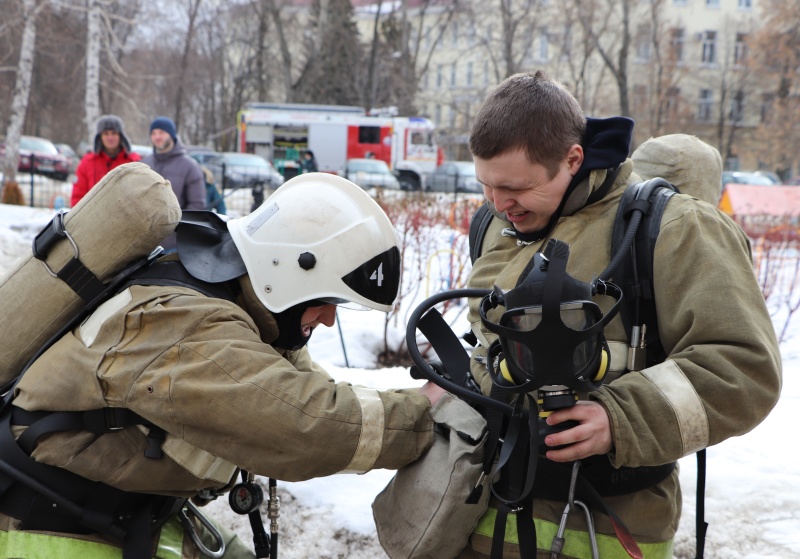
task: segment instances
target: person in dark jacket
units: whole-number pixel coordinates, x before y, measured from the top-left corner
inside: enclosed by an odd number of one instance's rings
[[[77,181],[73,184],[71,199],[71,207],[76,206],[92,187],[111,170],[123,164],[141,160],[139,155],[131,151],[130,143],[125,133],[122,120],[117,115],[103,115],[97,120],[93,151],[85,153],[76,170]]]
[[[302,171],[303,173],[318,172],[318,166],[316,160],[312,151],[307,149],[303,156],[303,160],[301,164]]]
[[[219,214],[226,214],[227,211],[224,199],[217,188],[215,178],[212,172],[207,167],[201,166],[205,178],[206,196],[206,209],[209,210],[214,211]]]
[[[156,172],[169,181],[176,196],[182,210],[204,210],[206,206],[206,195],[205,178],[199,163],[189,156],[185,147],[177,136],[176,126],[170,118],[161,116],[153,120],[150,126],[150,138],[154,148],[153,154],[144,157],[143,162]],[[167,253],[176,249],[176,244],[174,233],[161,244]]]

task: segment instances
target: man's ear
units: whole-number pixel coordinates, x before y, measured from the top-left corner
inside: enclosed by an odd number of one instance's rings
[[[578,144],[573,144],[568,151],[567,158],[568,168],[571,175],[574,176],[580,168],[584,160],[584,154],[582,146]]]

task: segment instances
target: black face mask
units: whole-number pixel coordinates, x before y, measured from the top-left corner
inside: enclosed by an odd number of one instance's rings
[[[273,315],[278,326],[279,334],[277,338],[271,343],[272,346],[292,351],[297,351],[307,344],[311,336],[305,336],[302,334],[301,321],[303,315],[306,310],[311,307],[324,305],[324,302],[316,300],[301,303]]]
[[[608,350],[604,335],[604,326],[616,315],[621,297],[620,289],[612,284],[599,281],[592,284],[582,282],[565,273],[570,247],[564,242],[551,239],[543,252],[537,253],[523,273],[516,287],[503,294],[498,288],[483,299],[480,308],[481,319],[485,327],[500,337],[489,354],[502,352],[510,382],[526,391],[536,390],[544,386],[561,385],[577,391],[591,391],[599,388],[607,361]],[[612,296],[617,300],[606,315],[592,299],[595,294]],[[497,324],[489,320],[486,314],[492,309],[501,305],[507,309]]]

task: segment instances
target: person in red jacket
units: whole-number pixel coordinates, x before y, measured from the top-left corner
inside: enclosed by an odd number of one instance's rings
[[[102,115],[97,122],[93,151],[84,155],[76,170],[77,181],[73,185],[71,199],[71,207],[75,207],[94,185],[102,179],[107,172],[123,164],[140,160],[140,156],[136,153],[131,151],[130,144],[125,134],[122,120],[115,115]]]

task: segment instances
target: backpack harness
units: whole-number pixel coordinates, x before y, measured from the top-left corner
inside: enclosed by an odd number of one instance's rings
[[[627,366],[628,370],[639,370],[665,361],[666,354],[660,341],[652,278],[655,246],[663,213],[670,198],[679,190],[661,178],[628,186],[620,202],[613,227],[611,248],[613,280],[623,290],[624,300],[620,313],[630,343]],[[512,459],[522,463],[527,462],[528,473],[533,474],[537,469],[544,474],[533,482],[532,491],[526,496],[516,487],[517,494],[523,495],[522,508],[529,508],[533,497],[562,500],[572,485],[589,507],[608,514],[616,528],[618,519],[603,502],[601,497],[638,491],[665,479],[675,467],[675,463],[654,467],[613,469],[601,456],[585,460],[575,483],[576,470],[532,456],[519,455]],[[419,328],[428,338],[442,360],[447,371],[467,370],[467,380],[459,382],[475,385],[467,366],[465,370],[463,360],[454,368],[448,367],[457,351],[452,339],[447,343],[440,340],[445,322],[437,312],[429,312],[419,320]],[[704,518],[704,501],[706,466],[706,451],[697,451],[696,534],[696,559],[703,559],[707,523]],[[485,234],[494,216],[485,202],[472,217],[468,237],[471,260],[473,264],[480,255]],[[502,432],[502,414],[495,408],[483,406],[489,427],[489,437],[484,458],[484,475],[490,473]],[[506,518],[509,513],[519,511],[520,501],[503,503],[498,508],[491,557],[501,557]],[[535,529],[530,514],[517,514],[520,547],[536,551]],[[478,342],[471,330],[462,337],[473,346]],[[636,211],[642,219],[629,227]],[[506,486],[515,482],[512,471]],[[503,445],[507,446],[510,429],[506,433]],[[476,493],[481,489],[483,477],[476,486]],[[493,389],[490,398],[496,398],[500,395]],[[468,502],[477,502],[477,495],[472,495]],[[622,544],[626,535],[618,531]],[[635,235],[631,242],[626,236]]]
[[[21,521],[19,529],[81,534],[99,533],[122,541],[123,559],[149,559],[152,555],[152,536],[173,515],[178,514],[181,524],[204,556],[221,558],[225,551],[225,544],[219,532],[188,499],[123,491],[103,483],[90,480],[64,469],[35,461],[30,455],[41,437],[55,432],[86,431],[100,435],[140,424],[149,429],[144,456],[150,459],[161,459],[165,431],[127,408],[104,408],[81,412],[28,411],[13,405],[15,387],[31,364],[54,343],[92,313],[100,304],[131,285],[165,285],[187,287],[210,297],[234,301],[236,294],[228,283],[210,283],[192,277],[179,260],[155,262],[163,250],[159,247],[148,256],[130,263],[105,286],[76,257],[68,263],[70,273],[58,275],[84,300],[85,306],[37,351],[19,375],[0,389],[0,512]],[[241,514],[249,514],[257,557],[277,558],[277,534],[267,535],[257,506],[252,510]],[[56,242],[65,237],[74,243],[65,230],[59,213],[33,241],[33,256],[43,261]],[[200,539],[187,513],[193,516],[211,532],[219,547],[216,551],[208,549]],[[198,499],[211,501],[221,494],[211,489],[200,492]],[[26,430],[16,439],[11,426],[27,426]],[[242,470],[243,482],[253,476]],[[271,495],[275,480],[269,480]]]

